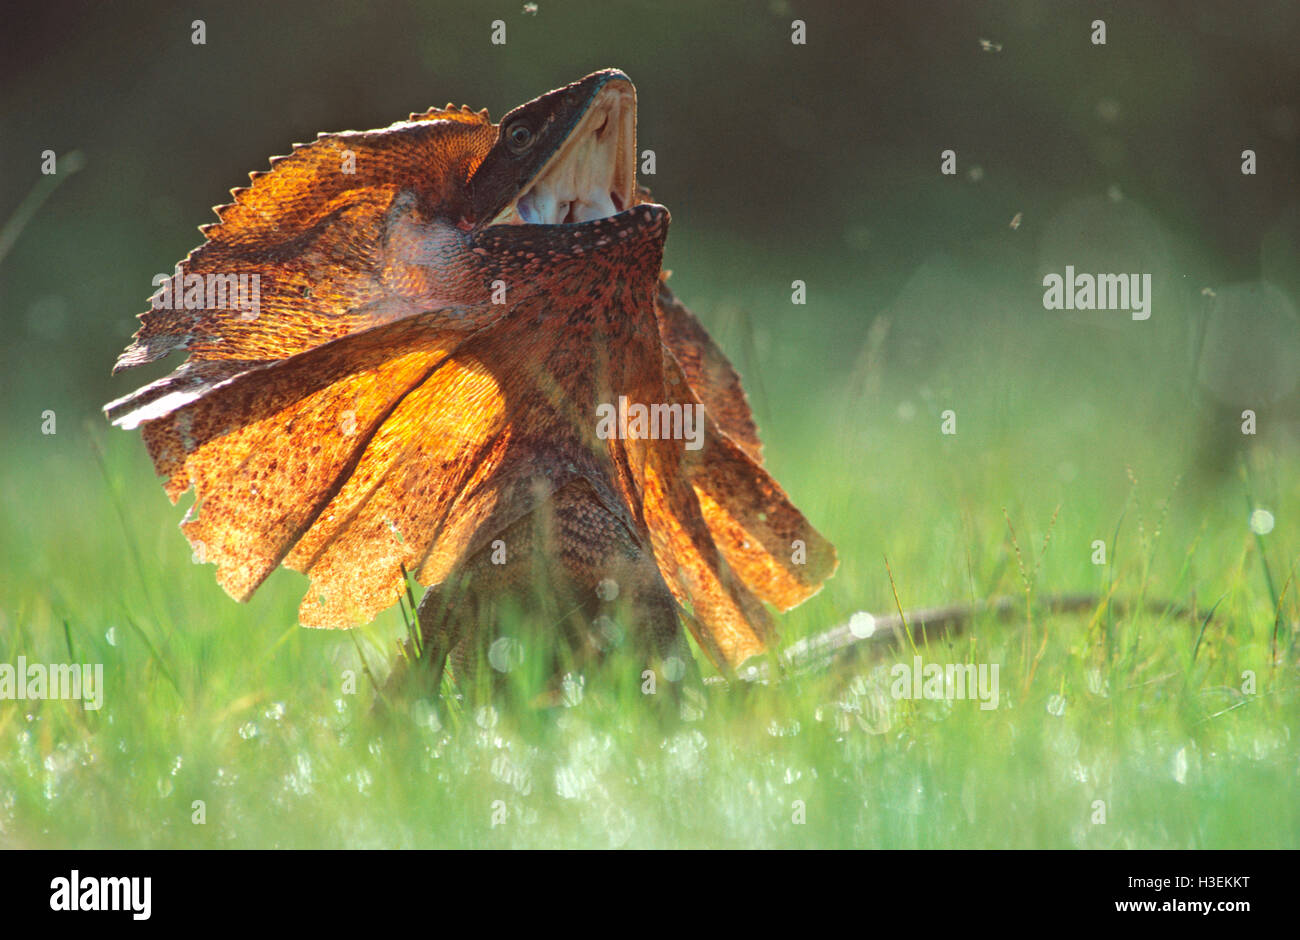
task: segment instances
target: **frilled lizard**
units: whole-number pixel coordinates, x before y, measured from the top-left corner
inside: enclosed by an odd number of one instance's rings
[[[429,588],[419,608],[426,658],[438,677],[449,652],[460,665],[491,641],[502,604],[546,604],[563,615],[556,629],[573,649],[606,646],[593,626],[611,603],[621,604],[628,638],[652,659],[684,654],[683,619],[713,662],[724,670],[765,649],[774,632],[764,601],[784,611],[813,595],[836,568],[835,553],[763,469],[759,438],[738,374],[692,313],[675,299],[660,268],[670,213],[636,183],[636,91],[624,73],[606,69],[524,104],[496,123],[466,107],[430,110],[378,131],[329,133],[276,159],[201,229],[207,238],[162,286],[115,373],[184,350],[189,357],[173,374],[105,406],[112,423],[141,431],[173,503],[193,485],[197,497],[181,528],[231,597],[244,601],[280,563],[311,577],[298,617],[305,627],[345,628],[366,622],[398,600],[408,571]],[[656,408],[665,428],[692,414],[701,421],[696,441],[625,420],[626,403]]]

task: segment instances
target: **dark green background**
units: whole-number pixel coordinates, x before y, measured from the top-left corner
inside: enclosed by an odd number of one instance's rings
[[[175,366],[174,361],[112,381],[107,374],[152,289],[150,281],[198,243],[197,226],[268,158],[321,131],[377,127],[447,101],[488,107],[493,115],[601,66],[623,67],[639,87],[641,146],[656,150],[658,175],[644,180],[674,214],[667,259],[678,293],[696,309],[742,368],[779,467],[781,429],[798,427],[809,408],[840,410],[846,438],[881,416],[870,395],[883,386],[938,409],[992,396],[981,421],[1006,428],[1051,418],[1050,398],[1088,398],[1098,434],[1117,423],[1179,425],[1172,446],[1186,446],[1189,466],[1226,466],[1240,407],[1266,412],[1265,434],[1294,426],[1300,169],[1300,5],[1293,2],[1195,3],[582,3],[546,0],[532,17],[513,1],[463,3],[52,4],[10,9],[4,33],[0,219],[7,219],[37,180],[41,150],[80,151],[86,163],[44,202],[0,266],[5,438],[35,436],[43,409],[56,409],[63,429],[99,421],[98,405]],[[1153,318],[1138,325],[1119,312],[1079,318],[1041,309],[1041,276],[1073,262],[1080,270],[1153,273]],[[1262,312],[1217,307],[1200,289],[1264,278],[1291,294],[1266,296]],[[1197,359],[1199,331],[1212,319],[1241,342],[1210,365]],[[874,356],[868,349],[868,330],[878,315],[890,321]],[[940,154],[957,151],[959,176],[940,176]],[[808,45],[790,44],[790,20],[806,20]],[[790,282],[807,281],[808,305],[789,304]],[[1239,153],[1256,150],[1259,174],[1242,176]],[[506,20],[508,44],[490,45],[490,23]],[[1107,45],[1090,43],[1092,19],[1107,21]],[[191,20],[206,20],[207,45],[191,44]],[[980,50],[981,37],[1003,44],[1000,53]]]

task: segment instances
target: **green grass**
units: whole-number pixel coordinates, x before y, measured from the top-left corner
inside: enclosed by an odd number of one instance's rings
[[[402,697],[378,715],[356,648],[377,671],[391,656],[404,625],[396,607],[357,636],[301,630],[293,620],[306,579],[278,571],[248,605],[235,604],[215,586],[211,568],[195,565],[136,437],[63,415],[56,435],[44,438],[26,426],[8,433],[0,542],[0,662],[103,662],[106,700],[98,713],[69,702],[0,702],[0,844],[9,846],[366,847],[1297,847],[1300,836],[1296,629],[1299,591],[1288,579],[1299,550],[1293,443],[1261,443],[1224,476],[1184,476],[1192,418],[1125,422],[1127,392],[1119,378],[1081,410],[1078,383],[1060,370],[1022,370],[1013,382],[964,382],[960,369],[918,391],[909,380],[822,382],[772,358],[764,364],[766,401],[759,409],[774,473],[839,548],[843,567],[821,595],[780,620],[786,642],[846,621],[854,611],[892,612],[895,586],[904,608],[997,595],[1027,596],[1028,616],[1009,623],[983,618],[962,638],[921,648],[925,661],[999,664],[1001,706],[891,699],[887,668],[909,650],[847,672],[813,674],[766,686],[710,687],[706,701],[679,719],[647,701],[635,662],[588,674],[567,708],[435,710],[424,697]],[[1127,614],[1102,606],[1085,616],[1053,616],[1042,599],[1066,591],[1092,591],[1147,605]],[[1278,526],[1258,539],[1245,522],[1254,505],[1271,510]],[[946,396],[960,403],[957,436],[937,433]],[[1166,602],[1196,607],[1195,618],[1161,613]],[[1179,415],[1179,392],[1165,389],[1159,406]],[[1093,539],[1106,540],[1107,565],[1093,565]],[[343,693],[345,670],[356,672],[356,694]],[[204,801],[205,823],[193,823],[194,801]],[[1255,694],[1241,692],[1246,672],[1255,674]]]

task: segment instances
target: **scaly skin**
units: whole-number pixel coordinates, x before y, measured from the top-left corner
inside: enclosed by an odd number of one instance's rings
[[[563,163],[568,147],[610,100],[630,101],[631,85],[623,74],[606,70],[524,104],[494,126],[484,112],[439,108],[379,131],[331,133],[274,161],[203,230],[208,240],[179,265],[182,275],[258,275],[261,307],[253,316],[199,295],[196,307],[151,309],[116,369],[134,367],[183,348],[189,359],[171,375],[105,407],[115,424],[140,428],[172,501],[193,485],[197,502],[181,528],[230,595],[244,601],[280,563],[308,574],[312,585],[298,613],[304,626],[342,628],[366,622],[401,595],[404,567],[432,589],[420,609],[431,657],[466,656],[491,642],[494,609],[536,601],[540,583],[556,610],[577,609],[588,624],[601,610],[597,589],[607,578],[619,582],[634,646],[652,658],[681,653],[681,618],[716,664],[725,669],[764,649],[774,633],[763,601],[785,610],[815,593],[836,566],[834,552],[762,468],[759,438],[736,372],[696,319],[664,285],[661,264],[669,213],[628,181],[626,206],[608,217],[566,224],[506,224],[502,221],[540,175]],[[602,438],[596,408],[622,396],[633,402],[702,406],[706,421],[700,450],[676,440]],[[580,621],[556,629],[575,650],[589,644]],[[508,563],[493,565],[491,546],[505,542]]]
[[[498,535],[508,560],[498,565],[492,545],[478,551],[438,586],[428,590],[418,608],[424,662],[428,669],[428,680],[420,683],[436,689],[449,656],[457,678],[481,675],[503,620],[520,611],[528,611],[532,622],[562,638],[564,646],[553,653],[550,672],[556,677],[629,645],[641,661],[672,682],[683,677],[693,660],[678,623],[677,607],[654,562],[635,533],[609,511],[586,481],[576,481],[555,492],[542,506]],[[398,687],[410,678],[399,671],[388,683]],[[500,661],[493,675],[503,680]]]

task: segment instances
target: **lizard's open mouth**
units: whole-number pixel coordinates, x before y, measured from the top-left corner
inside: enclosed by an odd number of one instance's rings
[[[594,97],[583,116],[558,149],[512,201],[492,220],[492,224],[578,224],[616,215],[632,206],[636,188],[636,103],[634,86],[625,79],[608,81]]]

